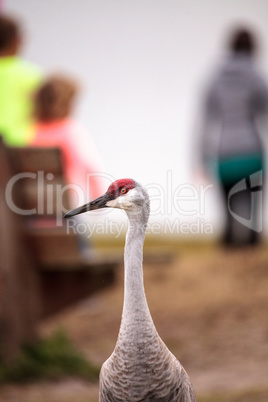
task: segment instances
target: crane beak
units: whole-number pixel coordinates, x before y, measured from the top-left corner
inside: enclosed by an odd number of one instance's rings
[[[83,205],[68,212],[64,215],[64,218],[68,218],[85,212],[99,209],[109,207],[106,205],[109,200],[111,200],[111,197],[109,193],[105,193],[104,195],[90,202]]]

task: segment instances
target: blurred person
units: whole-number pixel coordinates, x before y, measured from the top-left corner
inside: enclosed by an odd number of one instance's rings
[[[229,45],[230,54],[219,69],[210,83],[206,95],[203,114],[204,119],[201,136],[201,149],[203,161],[206,170],[215,173],[223,193],[226,218],[226,226],[223,240],[226,245],[252,245],[258,243],[263,225],[257,220],[262,218],[262,206],[264,162],[264,149],[262,140],[259,134],[258,123],[268,115],[268,90],[264,80],[254,65],[253,61],[256,50],[256,38],[250,30],[243,28],[233,31]],[[261,197],[257,197],[257,190],[261,193]]]
[[[62,74],[58,74],[46,78],[35,93],[34,102],[35,133],[31,145],[45,147],[58,147],[61,151],[65,179],[68,186],[69,195],[72,208],[76,207],[81,201],[81,195],[83,198],[83,202],[99,197],[103,190],[103,185],[102,178],[100,174],[103,171],[98,153],[95,145],[89,134],[85,128],[71,117],[79,88],[76,82],[71,78]],[[77,233],[78,246],[82,256],[86,259],[91,258],[95,253],[88,238],[86,238],[87,234],[81,235]],[[86,138],[89,156],[87,161],[78,145],[81,138]],[[75,217],[76,225],[79,224],[79,217]]]
[[[62,153],[64,170],[64,174],[67,184],[77,186],[83,191],[85,199],[92,198],[96,198],[103,192],[101,178],[97,174],[103,170],[101,164],[98,152],[94,143],[86,129],[71,117],[78,92],[78,84],[72,79],[62,74],[47,77],[38,89],[35,95],[34,100],[35,133],[31,144],[32,146],[59,147]],[[82,153],[78,145],[81,138],[86,138],[88,150],[88,161]],[[77,194],[73,194],[72,199],[73,205],[78,202]],[[90,190],[90,194],[85,194],[86,190]]]
[[[6,144],[12,146],[22,146],[29,143],[33,134],[32,107],[32,95],[35,90],[41,81],[42,75],[40,68],[33,64],[22,59],[19,55],[22,43],[22,34],[20,24],[13,18],[0,14],[0,131]]]

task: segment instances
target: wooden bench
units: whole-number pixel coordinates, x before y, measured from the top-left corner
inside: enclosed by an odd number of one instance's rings
[[[32,340],[36,335],[37,324],[42,319],[88,296],[97,290],[113,282],[116,267],[121,261],[97,255],[89,260],[83,259],[79,250],[77,237],[74,233],[67,234],[64,219],[61,225],[57,225],[57,220],[63,216],[62,208],[70,209],[68,191],[63,191],[65,185],[64,181],[60,150],[56,148],[6,148],[0,139],[0,209],[1,213],[0,232],[0,259],[0,347],[3,358],[8,361],[15,357],[22,343]],[[57,189],[62,191],[60,203],[57,195]]]

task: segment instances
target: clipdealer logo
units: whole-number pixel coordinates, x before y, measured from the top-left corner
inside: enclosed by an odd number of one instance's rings
[[[263,205],[263,175],[262,171],[259,171],[251,175],[250,175],[248,179],[244,179],[240,181],[235,185],[231,189],[228,196],[228,208],[231,215],[239,222],[244,226],[250,229],[260,233],[263,228],[262,203]],[[231,200],[233,196],[237,195],[244,191],[250,192],[250,215],[248,219],[241,216],[231,208]]]
[[[87,174],[86,179],[86,188],[83,188],[77,184],[73,183],[66,184],[59,182],[52,173],[47,173],[43,171],[38,171],[37,173],[27,172],[20,173],[12,177],[7,184],[5,194],[6,202],[9,207],[14,213],[25,216],[35,216],[50,215],[56,218],[56,222],[57,226],[67,225],[67,231],[72,231],[79,234],[88,235],[92,232],[91,224],[85,221],[84,223],[77,219],[67,221],[63,223],[63,214],[67,212],[66,205],[66,200],[71,199],[74,208],[87,202],[91,191],[91,179],[96,176],[110,184],[115,178],[103,172],[99,173]],[[157,217],[157,221],[149,224],[149,230],[155,234],[159,232],[174,234],[213,234],[213,224],[205,219],[207,207],[207,197],[209,192],[214,186],[201,184],[197,186],[190,183],[179,183],[174,179],[172,171],[168,170],[166,173],[166,178],[163,184],[154,182],[149,183],[145,186],[149,194],[151,202],[151,218]],[[23,188],[23,183],[28,183],[27,186],[36,189],[35,197],[35,201],[24,205],[16,196],[17,192],[16,188]],[[105,233],[116,232],[116,235],[121,233],[123,229],[120,225],[115,228],[107,219],[103,222],[101,219],[94,231]],[[101,211],[101,216],[106,216],[112,211],[108,208]]]

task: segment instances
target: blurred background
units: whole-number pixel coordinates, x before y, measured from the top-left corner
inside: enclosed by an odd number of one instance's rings
[[[198,132],[200,104],[205,86],[224,55],[230,29],[239,24],[247,24],[256,31],[260,44],[258,61],[264,73],[268,71],[268,29],[265,16],[268,7],[265,0],[249,1],[227,1],[222,4],[208,0],[202,1],[202,5],[195,1],[173,1],[165,2],[160,0],[100,2],[81,0],[75,1],[38,2],[31,0],[26,3],[11,0],[3,1],[2,10],[19,16],[23,24],[25,36],[22,55],[41,66],[45,72],[66,71],[77,77],[83,89],[75,112],[77,117],[87,127],[96,144],[107,173],[113,178],[132,177],[145,185],[158,184],[167,192],[169,171],[171,171],[174,189],[180,184],[192,183],[196,186],[200,185],[199,178],[193,176],[191,165],[197,150],[195,136]],[[212,223],[215,232],[223,227],[220,203],[215,189],[211,189],[206,193],[205,219]],[[87,152],[87,138],[81,138],[82,150]],[[166,218],[167,212],[163,211],[155,217],[157,221]],[[173,207],[173,217],[179,215]],[[197,209],[195,204],[187,210]],[[186,220],[194,217],[182,216]]]
[[[201,402],[263,402],[268,400],[267,376],[268,368],[268,323],[267,318],[268,296],[268,254],[266,246],[267,219],[264,215],[263,242],[257,247],[226,249],[217,243],[224,226],[224,212],[217,182],[195,168],[199,153],[199,141],[202,106],[207,85],[220,63],[225,58],[230,31],[237,26],[247,26],[255,31],[259,44],[255,62],[264,79],[268,80],[268,28],[267,19],[268,5],[266,0],[227,0],[223,2],[208,0],[138,0],[134,1],[124,0],[73,0],[69,1],[1,0],[1,11],[17,18],[22,24],[24,36],[21,56],[39,66],[46,75],[60,71],[77,78],[81,91],[74,113],[75,119],[83,124],[90,134],[90,139],[82,132],[77,137],[77,146],[85,159],[89,158],[92,139],[99,153],[107,183],[122,177],[131,177],[146,186],[152,198],[152,215],[150,223],[160,223],[161,229],[157,226],[146,244],[149,259],[145,259],[145,287],[153,318],[161,336],[189,373]],[[74,375],[63,377],[60,369],[51,375],[40,371],[41,382],[31,381],[31,373],[26,385],[10,384],[10,379],[0,386],[0,401],[37,402],[56,401],[69,402],[96,401],[98,392],[97,377],[98,368],[113,350],[119,328],[123,295],[123,270],[121,266],[116,271],[113,284],[70,308],[43,320],[37,329],[42,336],[51,337],[60,327],[79,351],[92,363],[93,368],[83,368],[83,362],[74,360]],[[122,251],[124,234],[122,230],[119,240],[96,238],[94,245],[103,252]],[[63,343],[70,350],[66,335],[59,334],[49,342],[53,354]],[[109,214],[110,222],[126,219],[120,212],[114,211]],[[181,190],[180,208],[176,208],[173,203],[178,186]],[[159,247],[163,251],[156,263],[150,258]],[[20,378],[19,370],[24,370],[23,365],[12,378]],[[105,215],[97,215],[97,220],[105,219]],[[195,226],[182,226],[185,221]]]

